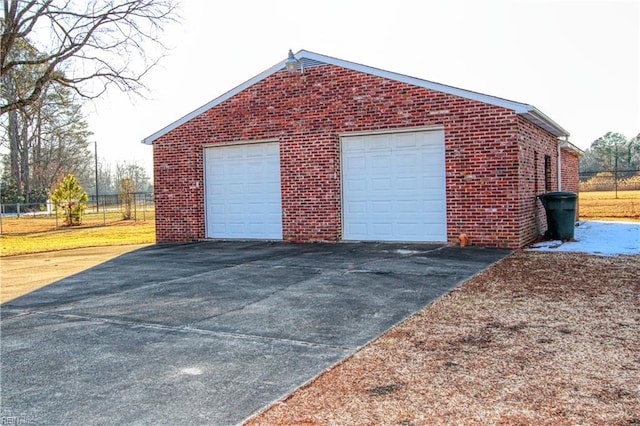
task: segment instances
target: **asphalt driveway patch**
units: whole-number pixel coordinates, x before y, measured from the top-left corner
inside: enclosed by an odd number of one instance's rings
[[[396,324],[509,253],[503,250],[419,244],[319,244],[303,245],[257,242],[202,242],[183,245],[156,245],[133,252],[1,305],[1,416],[35,424],[237,424],[296,389]]]

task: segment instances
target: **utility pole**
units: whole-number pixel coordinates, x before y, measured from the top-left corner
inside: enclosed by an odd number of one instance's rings
[[[615,160],[614,177],[615,197],[615,199],[618,199],[618,155],[619,157],[618,148],[618,143],[616,143],[615,146]]]
[[[98,142],[94,141],[94,154],[95,176],[95,184],[96,206],[96,213],[99,213],[99,199],[98,178],[98,160],[97,147],[97,143]]]

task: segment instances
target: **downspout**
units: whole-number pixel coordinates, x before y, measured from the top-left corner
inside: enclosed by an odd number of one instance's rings
[[[562,171],[561,150],[561,145],[560,140],[558,140],[557,147],[557,177],[558,181],[557,188],[558,191],[562,191]]]

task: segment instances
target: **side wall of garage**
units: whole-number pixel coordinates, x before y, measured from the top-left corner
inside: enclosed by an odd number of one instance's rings
[[[561,159],[562,169],[561,173],[562,181],[562,190],[578,193],[579,191],[579,160],[580,156],[576,153],[566,149],[561,149]]]
[[[546,218],[544,208],[536,196],[543,193],[558,190],[558,139],[549,133],[523,119],[519,119],[519,186],[518,201],[520,214],[518,219],[519,241],[521,246],[530,243],[546,230]]]
[[[561,175],[562,191],[566,191],[579,193],[579,165],[580,155],[572,149],[567,149],[561,148],[561,167],[562,165]],[[576,201],[576,220],[578,220],[580,207],[578,198]]]
[[[447,241],[456,243],[459,233],[467,233],[473,244],[501,247],[518,247],[521,241],[518,226],[521,216],[518,203],[519,173],[518,117],[513,111],[471,100],[331,65],[323,65],[306,69],[303,75],[281,71],[271,75],[162,136],[154,142],[154,177],[156,188],[157,242],[190,241],[205,238],[204,147],[247,142],[278,141],[280,148],[283,239],[289,241],[338,241],[342,239],[342,205],[340,137],[347,133],[435,126],[444,128],[445,150]]]

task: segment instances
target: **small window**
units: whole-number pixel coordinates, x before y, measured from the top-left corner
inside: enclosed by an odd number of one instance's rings
[[[552,181],[551,160],[551,156],[545,155],[544,161],[545,185],[545,191],[549,193],[552,189]]]

